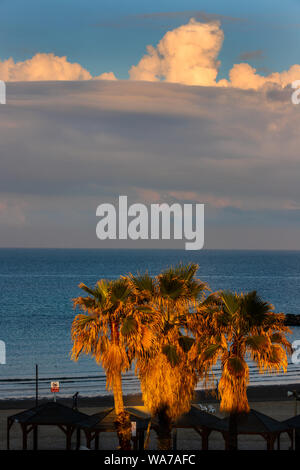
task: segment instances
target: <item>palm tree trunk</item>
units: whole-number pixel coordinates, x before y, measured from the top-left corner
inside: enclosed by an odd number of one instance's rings
[[[157,432],[158,444],[158,449],[161,450],[170,450],[172,445],[172,423],[168,415],[167,416],[167,411],[166,407],[165,407],[158,412],[158,428]]]
[[[232,450],[235,451],[238,449],[237,430],[237,421],[238,415],[236,412],[232,412],[229,417],[229,435],[228,450]]]
[[[115,408],[116,416],[115,424],[119,441],[120,449],[123,450],[131,450],[131,422],[129,414],[125,411],[124,407],[122,387],[122,379],[121,370],[116,370],[113,379],[113,391]],[[111,336],[112,342],[118,346],[119,344],[119,321],[111,321]]]
[[[114,374],[113,381],[113,391],[114,399],[115,411],[117,415],[124,412],[124,405],[122,389],[122,381],[121,372],[117,372]]]
[[[125,411],[124,406],[122,390],[122,381],[121,372],[119,372],[114,375],[113,382],[113,391],[115,408],[116,416],[115,424],[119,441],[120,449],[123,450],[131,450],[131,423],[129,414]]]

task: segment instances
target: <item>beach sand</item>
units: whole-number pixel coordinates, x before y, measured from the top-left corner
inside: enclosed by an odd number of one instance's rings
[[[299,390],[299,385],[291,385],[287,386],[270,386],[250,387],[248,394],[250,407],[281,421],[294,416],[295,412],[295,403],[293,399],[287,399],[287,390]],[[6,423],[7,417],[27,408],[34,406],[34,402],[29,400],[2,400],[0,404],[0,450],[6,449]],[[40,426],[38,433],[39,449],[58,450],[65,448],[65,436],[58,427],[46,427]],[[177,434],[177,449],[201,450],[201,438],[195,431],[187,429],[178,429]],[[114,403],[112,397],[95,397],[93,398],[82,398],[79,402],[79,411],[88,414],[93,414]],[[266,450],[266,441],[260,436],[239,436],[238,443],[240,449]],[[98,448],[106,450],[115,450],[118,444],[115,433],[101,433]],[[11,430],[10,443],[11,449],[21,449],[22,437],[19,424],[14,424]],[[209,448],[213,450],[224,450],[224,441],[222,435],[217,432],[212,432],[209,441]],[[202,392],[197,392],[194,402],[203,404],[214,403],[217,416],[224,417],[219,411],[218,403],[212,398],[207,396]],[[140,395],[125,396],[125,404],[130,405],[143,406]],[[286,450],[290,448],[290,441],[287,434],[281,434],[281,449]],[[156,433],[152,430],[149,449],[157,449]],[[71,406],[71,400],[61,398],[60,402]],[[32,435],[28,439],[28,449],[32,448]],[[75,448],[76,437],[74,433],[71,447]],[[81,443],[85,446],[85,439],[82,435]],[[297,411],[300,413],[300,403]]]

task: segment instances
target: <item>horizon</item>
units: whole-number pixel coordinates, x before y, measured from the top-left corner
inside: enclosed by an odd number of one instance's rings
[[[105,248],[101,247],[41,247],[24,247],[20,246],[16,247],[4,246],[0,246],[0,250],[70,250],[89,250],[93,251],[97,250],[110,251],[149,251],[181,251],[189,253],[189,251],[184,248],[160,248],[162,247],[154,248],[149,248],[145,247],[141,248],[109,247]],[[239,248],[204,248],[200,250],[191,250],[191,253],[199,253],[207,251],[226,251],[255,252],[259,251],[268,252],[300,252],[300,249],[273,249],[245,248],[247,249]]]

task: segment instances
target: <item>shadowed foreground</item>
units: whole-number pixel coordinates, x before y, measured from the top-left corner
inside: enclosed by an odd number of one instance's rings
[[[270,402],[262,401],[250,401],[251,407],[272,417],[281,421],[289,418],[294,415],[294,401],[274,401]],[[48,427],[41,427],[39,430],[39,449],[50,449],[52,450],[65,449],[65,436],[58,428]],[[177,449],[201,450],[201,441],[198,434],[195,431],[187,429],[179,429],[177,432]],[[239,436],[238,441],[239,449],[253,449],[264,450],[266,447],[266,441],[260,436]],[[7,409],[0,412],[0,427],[1,431],[0,438],[0,450],[6,449],[6,417],[12,415],[21,409]],[[118,441],[116,433],[103,433],[100,437],[99,448],[105,450],[116,449],[118,445]],[[22,443],[22,437],[20,429],[18,425],[14,425],[11,431],[11,449],[21,449]],[[212,432],[209,441],[209,449],[213,450],[216,449],[220,450],[224,449],[224,441],[220,433],[216,432]],[[91,415],[101,410],[100,406],[96,407],[85,406],[81,406],[80,411]],[[286,433],[281,435],[281,449],[285,450],[290,447],[290,441]],[[156,449],[157,441],[155,432],[151,430],[151,435],[149,449]],[[32,449],[32,436],[28,441],[28,447]],[[218,406],[214,406],[217,410],[216,416],[223,417],[218,410]],[[72,448],[75,448],[75,434],[72,441]],[[85,439],[82,435],[82,445],[85,445]]]

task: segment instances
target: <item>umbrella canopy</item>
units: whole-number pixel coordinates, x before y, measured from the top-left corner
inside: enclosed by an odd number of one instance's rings
[[[90,416],[86,416],[80,423],[80,428],[91,431],[92,430],[96,430],[102,432],[113,432],[116,430],[115,425],[115,421],[117,417],[116,413],[114,408],[108,408]],[[125,407],[125,410],[129,413],[131,422],[137,422],[137,430],[146,430],[150,419],[150,415],[137,407]]]
[[[281,424],[289,427],[290,428],[299,429],[300,427],[300,415],[297,415],[282,422]]]
[[[253,409],[251,409],[249,413],[239,414],[237,416],[237,434],[260,434],[275,433],[282,432],[288,429],[288,426],[258,411]],[[229,429],[229,417],[222,420],[227,429]]]
[[[180,416],[175,423],[173,427],[180,428],[199,428],[204,427],[208,428],[212,430],[226,430],[226,426],[221,419],[207,412],[203,411],[196,405],[192,405],[190,411]]]
[[[71,439],[74,432],[80,422],[89,416],[57,402],[48,402],[38,406],[10,416],[7,419],[7,449],[10,449],[10,429],[14,423],[19,423],[21,427],[23,436],[23,450],[27,450],[27,439],[30,432],[33,432],[33,444],[35,451],[38,446],[38,436],[37,432],[38,426],[44,425],[47,426],[57,426],[66,434],[66,447],[69,451],[71,447]]]
[[[16,422],[22,424],[52,425],[76,425],[89,415],[79,412],[57,402],[48,402],[38,406],[24,411],[8,417],[11,422]]]

